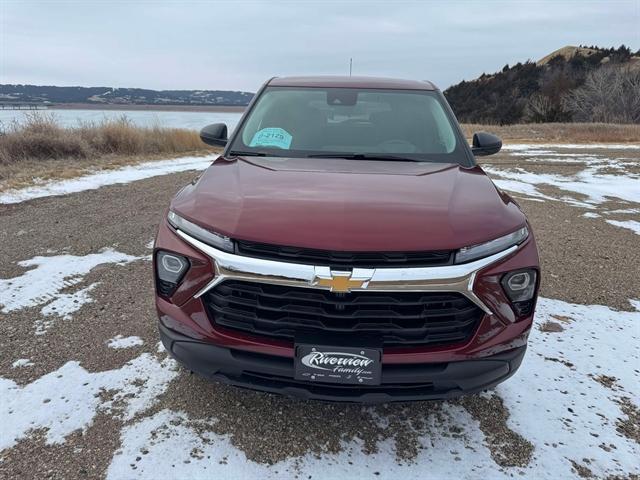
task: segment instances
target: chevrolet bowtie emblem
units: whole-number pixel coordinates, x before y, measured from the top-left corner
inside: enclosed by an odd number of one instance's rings
[[[343,293],[347,293],[354,289],[364,288],[370,279],[352,279],[352,272],[331,272],[330,276],[325,276],[317,275],[314,281],[314,285],[325,287],[329,287],[331,292]]]

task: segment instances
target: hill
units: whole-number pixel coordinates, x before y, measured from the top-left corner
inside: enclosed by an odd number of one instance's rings
[[[536,62],[537,65],[544,65],[549,63],[553,59],[558,56],[562,57],[567,61],[572,60],[570,59],[577,55],[580,55],[586,58],[592,56],[590,55],[598,54],[599,50],[596,48],[585,47],[565,46],[547,55],[541,59]]]
[[[1,84],[0,89],[0,103],[58,104],[73,103],[80,103],[102,105],[213,105],[227,106],[247,105],[253,96],[253,93],[240,91],[206,90],[164,90],[160,91],[135,88],[87,87],[68,87]]]
[[[640,51],[633,53],[624,45],[618,48],[606,48],[579,46],[566,46],[551,53],[536,62],[528,61],[511,66],[507,64],[499,73],[483,74],[473,81],[463,81],[448,88],[444,93],[460,121],[467,123],[509,124],[527,122],[564,122],[577,121],[619,123],[640,123]]]

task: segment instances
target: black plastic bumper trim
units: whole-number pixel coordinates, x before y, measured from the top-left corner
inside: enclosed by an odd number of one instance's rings
[[[294,370],[293,359],[249,352],[219,346],[193,339],[169,329],[160,323],[159,327],[161,339],[168,352],[180,363],[190,370],[208,379],[240,387],[314,400],[368,403],[447,399],[488,389],[505,380],[515,373],[522,361],[526,350],[525,346],[492,356],[479,359],[444,363],[383,365],[381,386],[365,387],[303,382],[294,380]]]

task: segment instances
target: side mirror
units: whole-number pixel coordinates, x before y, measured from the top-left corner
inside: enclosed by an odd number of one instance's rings
[[[205,126],[200,132],[200,137],[203,142],[209,145],[216,146],[225,146],[227,142],[227,128],[226,124],[222,123],[218,123]]]
[[[497,153],[502,148],[502,142],[500,138],[492,134],[484,132],[478,132],[473,134],[472,147],[472,153],[476,156],[485,156]]]

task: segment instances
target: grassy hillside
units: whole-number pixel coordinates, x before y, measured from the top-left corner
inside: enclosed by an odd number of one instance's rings
[[[624,45],[616,49],[606,49],[595,47],[564,47],[548,55],[536,62],[528,61],[511,66],[507,65],[499,72],[492,74],[484,74],[472,81],[464,81],[447,89],[444,93],[461,122],[505,125],[526,122],[569,122],[640,123],[640,51],[633,53]]]

